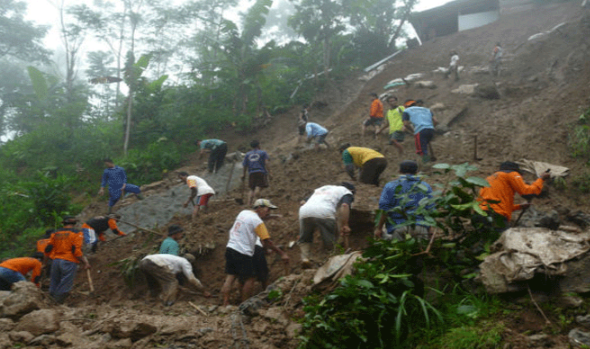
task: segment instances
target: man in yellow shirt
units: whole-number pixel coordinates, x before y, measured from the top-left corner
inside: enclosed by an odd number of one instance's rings
[[[384,156],[380,153],[370,148],[358,147],[352,147],[349,142],[340,146],[339,150],[342,155],[343,162],[346,170],[351,179],[356,180],[355,171],[355,167],[360,168],[359,180],[363,183],[379,186],[379,177],[387,166],[387,162]]]
[[[402,115],[405,109],[403,106],[399,106],[397,97],[393,96],[389,96],[387,99],[387,104],[388,102],[390,108],[386,115],[385,122],[382,127],[377,132],[380,133],[389,126],[389,144],[395,146],[399,154],[403,154],[403,147],[400,143],[404,142],[405,136],[405,131],[406,129],[402,119]]]

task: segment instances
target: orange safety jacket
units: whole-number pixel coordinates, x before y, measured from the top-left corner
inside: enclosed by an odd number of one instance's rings
[[[526,184],[519,173],[515,171],[509,172],[499,171],[486,178],[491,187],[485,187],[480,189],[478,200],[480,203],[480,207],[484,210],[488,210],[488,205],[495,212],[505,217],[510,221],[511,217],[513,211],[522,209],[521,205],[514,205],[514,196],[515,192],[521,195],[540,194],[544,183],[543,179],[539,178],[530,185]],[[499,203],[491,203],[495,201]]]
[[[127,235],[118,228],[116,220],[111,218],[102,217],[98,218],[93,218],[87,222],[82,225],[82,228],[92,229],[96,232],[97,238],[101,241],[106,241],[104,234],[107,229],[111,229],[112,232],[120,236],[124,236]]]
[[[381,101],[377,98],[373,100],[373,101],[370,108],[370,117],[381,118],[385,117],[384,116],[383,111],[383,105]]]
[[[38,260],[34,258],[23,257],[21,258],[16,258],[7,260],[4,262],[0,263],[0,267],[6,268],[20,273],[24,276],[32,270],[31,281],[39,287],[40,276],[41,276],[42,263]]]
[[[41,252],[42,253],[47,257],[51,259],[52,259],[51,253],[46,253],[45,250],[47,246],[49,243],[50,239],[42,239],[37,241],[37,252]]]
[[[52,254],[53,259],[60,259],[70,261],[75,263],[79,263],[80,259],[83,255],[82,249],[83,239],[83,234],[80,230],[72,228],[65,228],[57,231],[51,235],[50,241],[45,251]]]

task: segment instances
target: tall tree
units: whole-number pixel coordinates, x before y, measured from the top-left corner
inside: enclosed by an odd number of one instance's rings
[[[47,31],[47,27],[37,25],[24,19],[27,6],[25,2],[16,0],[0,0],[0,58],[8,56],[29,61],[40,61],[47,62],[50,52],[42,46],[42,41]]]
[[[296,12],[289,20],[289,25],[297,31],[301,35],[312,45],[321,47],[323,55],[323,67],[324,73],[327,77],[331,64],[331,58],[332,42],[333,38],[345,29],[343,22],[343,7],[341,3],[333,0],[300,0],[297,2],[294,2]]]

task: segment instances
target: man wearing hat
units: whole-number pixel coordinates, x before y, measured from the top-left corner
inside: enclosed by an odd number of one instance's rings
[[[404,239],[405,235],[408,234],[417,239],[429,239],[431,235],[431,228],[426,224],[422,215],[414,215],[414,213],[421,204],[421,200],[432,198],[432,189],[430,185],[417,176],[418,166],[416,161],[406,160],[400,163],[400,177],[397,179],[386,184],[383,189],[379,202],[379,209],[385,211],[387,214],[382,214],[374,233],[376,239],[382,238],[389,240],[394,238],[399,239]],[[409,216],[415,220],[415,224],[403,226]],[[385,223],[386,231],[385,236],[383,233],[383,227]],[[432,209],[432,204],[425,208]]]
[[[363,147],[354,147],[349,143],[340,145],[339,150],[342,156],[345,170],[352,180],[356,180],[355,171],[355,167],[360,169],[359,180],[363,183],[379,186],[379,178],[381,174],[387,166],[387,162],[384,156],[380,153],[372,149]]]
[[[311,249],[314,233],[319,233],[326,248],[332,250],[337,239],[338,233],[342,236],[346,245],[348,233],[350,233],[349,220],[350,208],[354,199],[355,187],[351,183],[344,182],[340,185],[327,185],[316,189],[300,208],[299,212],[300,232],[300,237],[298,242],[301,253],[302,267],[305,269],[311,267],[312,254]]]
[[[159,254],[168,254],[178,256],[179,254],[179,246],[178,241],[182,238],[183,234],[183,229],[178,225],[172,225],[168,227],[168,236],[162,243],[160,247]]]
[[[402,115],[402,120],[407,129],[413,130],[415,139],[416,153],[421,156],[424,164],[428,162],[432,159],[428,153],[428,145],[434,137],[434,127],[438,124],[438,120],[434,116],[431,110],[427,108],[418,105],[417,101],[412,100],[408,100],[404,103],[405,109]]]
[[[231,288],[234,281],[237,277],[242,285],[242,302],[251,297],[254,282],[256,275],[256,269],[254,263],[254,255],[257,238],[260,239],[265,249],[271,249],[281,256],[281,259],[286,263],[290,262],[288,255],[275,245],[271,240],[263,219],[269,218],[271,209],[278,209],[268,199],[259,199],[254,202],[253,210],[244,210],[239,213],[229,233],[229,240],[227,245],[225,254],[226,264],[225,271],[227,275],[225,282],[222,288],[223,300],[223,305],[228,305]]]
[[[82,251],[83,239],[83,233],[74,227],[78,220],[71,216],[67,216],[62,219],[63,228],[58,230],[50,236],[50,240],[44,252],[52,254],[53,260],[51,268],[51,279],[49,291],[50,295],[59,303],[63,303],[73,287],[73,283],[79,263],[82,262],[85,268],[89,270],[90,266]]]
[[[522,178],[518,164],[509,161],[501,163],[499,171],[486,178],[490,186],[481,188],[479,194],[478,200],[481,208],[492,216],[501,216],[502,224],[498,224],[499,231],[507,229],[513,211],[525,209],[529,207],[529,203],[514,205],[514,194],[517,193],[521,195],[537,195],[541,193],[543,187],[544,181],[550,178],[549,172],[545,172],[536,180],[531,185],[527,185]]]

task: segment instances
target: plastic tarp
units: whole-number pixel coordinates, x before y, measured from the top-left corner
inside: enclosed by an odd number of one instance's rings
[[[564,275],[567,269],[566,262],[588,252],[590,248],[589,241],[590,237],[588,233],[579,234],[562,231],[554,231],[544,228],[511,228],[503,233],[501,237],[492,245],[492,250],[496,252],[488,256],[480,266],[480,279],[489,293],[502,293],[520,290],[518,283],[532,279],[537,272],[548,275]]]
[[[544,172],[549,169],[550,171],[551,178],[560,177],[564,177],[568,175],[570,169],[562,166],[547,163],[543,162],[533,161],[524,159],[517,162],[520,166],[522,170],[535,174],[536,176],[540,176]]]
[[[328,288],[332,288],[336,284],[338,280],[352,273],[353,269],[353,264],[360,258],[362,258],[362,252],[357,251],[349,254],[339,255],[332,257],[323,265],[318,269],[313,279],[314,283],[314,287],[321,284],[324,285],[328,284]]]

